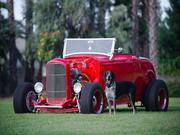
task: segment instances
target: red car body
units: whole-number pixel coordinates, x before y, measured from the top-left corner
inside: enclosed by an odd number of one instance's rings
[[[103,78],[105,72],[110,71],[114,73],[115,77],[115,82],[120,82],[125,81],[130,83],[135,86],[135,102],[140,101],[146,108],[146,110],[157,111],[166,111],[168,107],[168,91],[166,85],[163,80],[157,80],[156,73],[152,64],[147,58],[137,57],[133,55],[127,54],[123,54],[122,52],[114,53],[115,39],[110,38],[108,39],[69,39],[65,40],[64,52],[63,53],[64,58],[56,58],[49,61],[46,65],[46,76],[44,90],[41,83],[36,85],[25,83],[21,86],[17,87],[14,96],[14,104],[13,102],[15,112],[19,113],[39,111],[48,112],[71,112],[94,113],[101,113],[107,105],[107,100],[105,96],[105,82]],[[116,99],[116,104],[127,104],[130,102],[126,96],[121,96]],[[42,90],[43,88],[43,92],[37,92]],[[76,51],[80,49],[80,52]]]
[[[108,56],[91,54],[92,55],[77,55],[69,56],[64,59],[60,58],[56,58],[48,62],[47,65],[54,64],[61,64],[65,66],[66,68],[66,97],[62,98],[52,98],[48,97],[48,93],[47,92],[49,90],[45,90],[46,92],[47,97],[47,101],[48,105],[52,106],[54,105],[58,105],[62,106],[62,109],[52,109],[44,107],[42,107],[38,104],[34,106],[40,111],[61,112],[65,112],[78,111],[74,98],[72,94],[71,85],[71,76],[70,69],[72,68],[76,68],[81,71],[86,76],[88,76],[88,81],[93,82],[100,84],[104,91],[105,87],[105,83],[103,79],[103,73],[108,70],[110,70],[115,73],[116,77],[115,76],[115,81],[129,81],[136,85],[136,94],[135,101],[142,101],[142,96],[145,89],[145,88],[150,80],[152,80],[156,79],[156,74],[153,67],[151,63],[148,59],[144,58],[139,58],[133,55],[121,54],[112,56],[114,57],[110,61]],[[128,102],[127,98],[118,98],[115,103],[119,104],[128,103]],[[107,105],[105,100],[105,106]],[[64,109],[67,107],[69,109]],[[86,66],[83,65],[85,64]],[[46,88],[48,87],[47,85]]]

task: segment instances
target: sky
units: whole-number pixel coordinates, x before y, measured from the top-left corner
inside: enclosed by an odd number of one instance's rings
[[[14,0],[14,7],[15,13],[14,11],[15,15],[15,19],[18,20],[22,21],[23,19],[23,13],[24,1],[26,0]],[[162,18],[163,20],[166,16],[166,13],[164,12],[166,8],[170,7],[169,0],[160,0],[161,4],[160,2],[162,9]],[[0,0],[1,1],[5,2],[7,0]],[[5,12],[5,13],[7,16],[7,12],[6,11],[2,11]]]
[[[162,10],[161,8],[162,12],[162,18],[163,20],[166,16],[165,9],[169,8],[170,7],[169,0],[159,0],[162,2],[160,3]]]
[[[24,1],[26,0],[14,0],[14,4],[15,18],[17,20],[23,20],[23,13]]]

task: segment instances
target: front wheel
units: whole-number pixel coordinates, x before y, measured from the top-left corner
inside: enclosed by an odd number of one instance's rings
[[[13,96],[13,102],[14,112],[17,113],[22,113],[33,112],[34,108],[32,101],[35,100],[36,102],[37,98],[37,95],[34,90],[33,84],[29,83],[24,83],[20,85],[19,85],[16,89]]]
[[[153,111],[167,111],[169,102],[169,98],[168,91],[167,87],[164,81],[160,80],[152,80],[148,85],[148,86],[145,92],[145,98],[144,96],[146,110]]]
[[[104,97],[103,92],[101,86],[97,85],[99,84],[94,83],[90,83],[86,85],[81,92],[80,103],[81,113],[96,113],[98,114],[103,112],[104,110]]]

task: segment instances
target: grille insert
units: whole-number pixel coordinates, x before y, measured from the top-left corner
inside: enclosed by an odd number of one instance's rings
[[[66,96],[66,79],[65,66],[61,64],[51,64],[47,65],[47,83],[48,97],[51,98],[65,98]]]

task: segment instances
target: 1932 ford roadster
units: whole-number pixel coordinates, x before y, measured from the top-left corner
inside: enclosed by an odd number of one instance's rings
[[[166,111],[168,108],[169,97],[168,96],[168,91],[165,82],[157,79],[155,71],[152,64],[148,59],[134,56],[135,55],[124,54],[121,52],[116,52],[115,45],[115,38],[87,38],[85,39],[65,39],[64,44],[63,58],[56,58],[49,61],[46,65],[46,79],[45,83],[38,82],[34,85],[30,83],[24,83],[18,86],[15,91],[13,99],[13,104],[15,113],[37,112],[41,111],[46,112],[70,112],[93,113],[102,113],[107,105],[107,102],[104,91],[105,87],[105,83],[103,79],[103,73],[109,70],[115,74],[115,81],[119,82],[124,81],[128,81],[134,84],[136,90],[135,97],[135,101],[138,102],[140,101],[145,108],[150,111]],[[125,97],[120,97],[116,99],[116,104],[128,104],[128,99]]]

